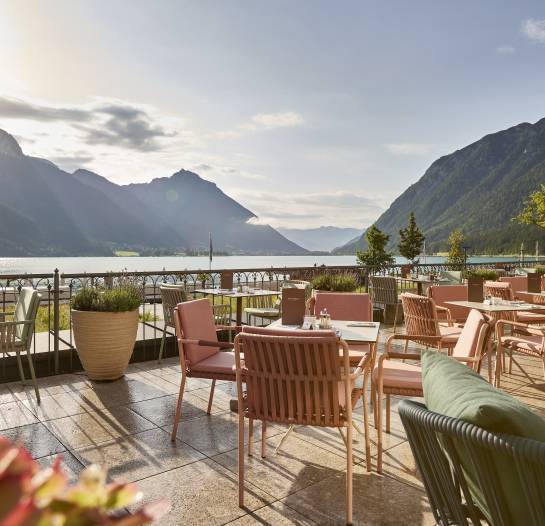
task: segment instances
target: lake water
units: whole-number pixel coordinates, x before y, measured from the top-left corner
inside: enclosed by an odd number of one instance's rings
[[[165,270],[170,271],[208,269],[208,257],[195,257],[169,256],[167,257],[51,257],[17,258],[0,258],[0,274],[15,274],[30,273],[34,274],[51,273],[57,268],[63,273],[91,273],[124,271],[158,271]],[[220,269],[282,267],[301,267],[317,265],[330,265],[335,266],[356,264],[356,256],[350,256],[312,255],[310,256],[219,256],[213,258],[212,269]],[[498,257],[485,256],[468,258],[470,262],[489,261],[516,261],[517,257]],[[443,263],[446,258],[438,256],[427,256],[425,263]],[[400,263],[407,261],[401,257],[396,257],[396,261]]]

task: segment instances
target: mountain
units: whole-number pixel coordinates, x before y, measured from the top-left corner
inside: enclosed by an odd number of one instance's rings
[[[331,226],[320,226],[322,227],[311,229],[277,228],[278,231],[288,239],[309,250],[314,251],[330,251],[337,247],[345,244],[360,234],[360,230],[352,228],[343,228]]]
[[[446,250],[448,234],[455,229],[462,229],[466,237],[466,243],[471,253],[518,253],[522,241],[527,251],[533,253],[535,242],[539,240],[541,248],[545,247],[545,230],[532,226],[519,225],[511,220],[521,209],[529,193],[538,189],[545,181],[545,118],[533,124],[524,123],[496,133],[490,134],[467,146],[435,161],[418,181],[401,194],[375,222],[378,227],[391,235],[390,247],[395,249],[399,238],[399,229],[405,227],[410,212],[414,211],[418,223],[425,235],[428,252]],[[359,247],[366,247],[363,233],[358,239],[337,249],[335,253],[353,253]]]
[[[213,233],[215,249],[242,253],[299,254],[307,252],[270,227],[247,223],[255,215],[227,196],[213,184],[190,172],[181,171],[169,178],[156,179],[146,184],[120,186],[88,170],[78,170],[72,174],[65,172],[49,161],[24,155],[15,138],[0,129],[0,256],[77,255],[111,255],[115,249],[141,250],[152,249],[192,250],[207,247],[209,232]]]

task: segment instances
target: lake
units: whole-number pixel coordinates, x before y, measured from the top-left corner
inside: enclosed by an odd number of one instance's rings
[[[168,257],[39,257],[17,258],[0,258],[0,274],[51,273],[57,268],[63,273],[88,273],[113,272],[126,270],[131,271],[191,270],[208,269],[208,257],[166,256]],[[356,256],[311,255],[309,256],[219,256],[213,258],[212,269],[258,268],[275,267],[303,267],[317,265],[328,265],[335,266],[356,264]],[[483,256],[469,258],[469,262],[490,261],[514,261],[518,259],[514,256],[502,257]],[[446,258],[438,256],[427,256],[425,263],[443,263]],[[401,257],[396,257],[396,262],[401,263],[407,261]],[[528,257],[527,262],[534,259]]]

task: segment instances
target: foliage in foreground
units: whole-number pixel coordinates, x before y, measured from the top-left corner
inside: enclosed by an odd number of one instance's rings
[[[91,465],[81,472],[78,482],[72,486],[68,485],[67,475],[62,471],[59,457],[49,468],[41,469],[26,449],[0,436],[0,525],[5,526],[133,526],[152,523],[169,510],[169,505],[164,501],[149,504],[129,515],[123,513],[124,508],[134,504],[141,499],[142,495],[133,484],[116,483],[106,484],[106,473],[96,465]]]
[[[540,189],[530,194],[524,203],[524,208],[513,220],[521,224],[535,225],[545,229],[545,184],[541,184]]]
[[[142,296],[140,288],[133,284],[128,283],[109,289],[83,288],[75,294],[72,300],[72,309],[82,311],[113,312],[124,312],[136,310],[140,305],[142,301]]]
[[[352,292],[356,290],[358,285],[356,279],[352,276],[348,274],[322,274],[315,277],[312,281],[312,288],[318,290],[324,291],[347,292]]]
[[[409,216],[407,227],[399,230],[400,239],[398,246],[399,253],[404,257],[412,264],[418,264],[418,257],[422,251],[425,237],[416,222],[414,212],[411,212]]]
[[[390,238],[390,236],[384,233],[373,224],[372,226],[368,228],[365,235],[368,243],[368,249],[365,251],[357,251],[357,260],[359,265],[366,266],[370,266],[379,269],[394,263],[394,258],[392,254],[386,251],[386,246]]]

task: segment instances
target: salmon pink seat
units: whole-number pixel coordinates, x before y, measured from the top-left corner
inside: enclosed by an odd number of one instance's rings
[[[413,354],[401,353],[392,351],[392,346],[395,340],[400,340],[405,342],[414,341],[432,346],[437,345],[443,338],[439,335],[435,336],[425,335],[408,335],[394,334],[388,338],[385,352],[378,360],[378,364],[374,369],[372,375],[372,386],[376,389],[375,420],[378,436],[378,448],[377,469],[380,473],[382,466],[382,401],[384,394],[386,398],[386,432],[390,433],[390,395],[396,395],[414,397],[419,397],[423,396],[421,369],[419,365],[406,363],[394,359],[403,359],[420,360],[420,354]],[[477,310],[472,309],[451,353],[453,359],[464,362],[470,367],[478,372],[481,364],[484,351],[488,346],[489,337],[492,333],[492,321]]]
[[[207,413],[210,414],[216,380],[222,380],[235,381],[236,377],[234,352],[230,351],[221,351],[221,349],[233,349],[233,343],[218,341],[217,332],[226,328],[216,325],[212,306],[207,299],[201,299],[178,304],[174,310],[174,316],[182,375],[171,440],[175,441],[179,422],[185,385],[187,377],[199,378],[212,380],[210,395]]]
[[[457,323],[464,323],[468,315],[469,311],[467,308],[446,303],[452,301],[468,301],[468,290],[467,285],[434,285],[427,288],[427,293],[428,297],[433,299],[438,310],[438,314],[441,319],[447,322],[450,320]]]

